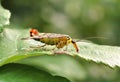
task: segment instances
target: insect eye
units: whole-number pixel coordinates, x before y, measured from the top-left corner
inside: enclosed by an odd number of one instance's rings
[[[31,31],[30,30],[30,35],[32,38],[33,35]]]
[[[30,32],[30,36],[38,35],[40,33],[35,29],[31,29]]]

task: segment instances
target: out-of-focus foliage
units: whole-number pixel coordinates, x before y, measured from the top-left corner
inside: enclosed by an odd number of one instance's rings
[[[3,30],[3,26],[6,25],[8,25],[9,24],[10,14],[9,10],[5,10],[1,5],[0,3],[0,34]],[[0,1],[1,1],[2,0],[0,0]]]
[[[62,77],[57,76],[53,76],[46,72],[33,68],[34,67],[18,64],[10,64],[6,65],[0,68],[0,82],[44,82],[42,81],[47,82],[70,82],[68,80]]]
[[[95,43],[114,45],[119,45],[120,43],[120,32],[119,34],[120,27],[119,29],[120,23],[119,24],[120,18],[120,1],[118,0],[2,0],[2,5],[6,8],[10,10],[12,14],[11,21],[12,24],[17,26],[17,25],[21,28],[36,28],[40,30],[38,31],[45,32],[51,32],[68,34],[73,37],[76,38],[95,37],[101,37],[107,38],[107,40],[99,39],[94,39],[93,41],[97,42]],[[116,68],[112,69],[102,64],[98,64],[91,62],[86,62],[86,61],[79,58],[78,57],[78,62],[79,60],[81,66],[86,72],[86,78],[82,79],[83,81],[90,82],[115,82],[119,82],[120,80],[119,76],[120,70],[119,68]],[[9,48],[15,46],[13,45],[11,46],[7,47]],[[111,58],[110,56],[109,61]],[[52,61],[54,60],[49,60]]]
[[[96,39],[92,40],[95,41],[98,43],[114,45],[119,45],[120,43],[120,32],[119,34],[120,27],[119,29],[120,23],[119,24],[120,18],[120,1],[118,0],[39,0],[35,1],[31,0],[7,0],[9,1],[3,0],[3,4],[5,8],[10,9],[13,15],[12,14],[12,19],[13,23],[22,25],[26,28],[30,28],[33,27],[37,28],[42,32],[56,32],[70,34],[72,37],[77,38],[94,37],[101,37],[107,38],[107,40],[103,39]]]

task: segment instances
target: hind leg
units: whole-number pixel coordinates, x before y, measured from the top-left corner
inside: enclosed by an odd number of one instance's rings
[[[68,45],[66,45],[65,50],[63,50],[62,48],[65,46],[65,43],[63,41],[60,42],[56,46],[59,49],[57,51],[54,51],[54,54],[66,54],[69,55],[69,53],[67,52]],[[62,49],[62,50],[61,49]]]
[[[61,41],[55,46],[59,49],[60,49],[64,47],[65,45],[63,41]]]

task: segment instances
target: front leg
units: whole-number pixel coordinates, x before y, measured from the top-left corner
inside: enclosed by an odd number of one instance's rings
[[[42,45],[43,46],[39,45],[35,46],[30,46],[30,48],[38,49],[39,48],[46,46],[46,44]]]

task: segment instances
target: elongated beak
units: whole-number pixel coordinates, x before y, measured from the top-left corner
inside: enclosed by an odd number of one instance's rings
[[[27,40],[31,38],[32,37],[28,37],[24,38],[21,38],[21,40]]]
[[[35,37],[31,37],[21,38],[21,40],[25,40],[32,39],[39,39],[41,37],[36,36]]]

